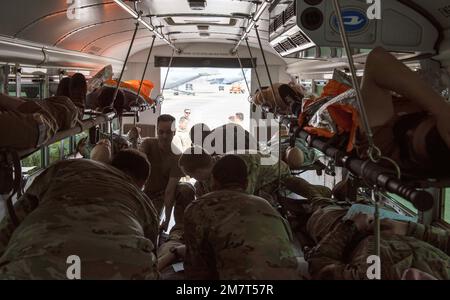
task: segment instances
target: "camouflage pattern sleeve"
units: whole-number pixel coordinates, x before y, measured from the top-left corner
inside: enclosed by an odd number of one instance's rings
[[[159,216],[151,200],[147,196],[145,193],[141,193],[145,200],[145,206],[143,210],[145,214],[144,222],[143,226],[144,236],[153,242],[154,245],[157,245],[157,238],[159,234]]]
[[[444,252],[448,255],[450,255],[450,232],[448,231],[431,226],[427,226],[413,222],[409,222],[407,231],[406,235],[409,236],[414,237],[418,239],[426,242],[436,247]]]
[[[50,167],[37,177],[32,184],[27,190],[25,194],[14,204],[14,209],[19,222],[19,223],[23,221],[26,217],[29,214],[35,209],[36,209],[39,203],[39,198],[42,193],[44,193],[53,175],[55,168]],[[12,222],[7,213],[0,223],[0,256],[3,254],[15,229],[15,227]]]
[[[259,154],[243,154],[237,155],[244,160],[247,165],[248,171],[248,186],[246,192],[249,194],[253,195],[262,188],[266,186],[277,182],[279,175],[280,170],[280,179],[284,180],[283,179],[291,176],[289,168],[285,162],[280,161],[280,169],[277,162],[272,161],[266,157],[258,153]]]
[[[208,193],[211,191],[210,188],[210,180],[205,180],[207,181],[196,181],[194,185],[195,191],[195,195],[198,199],[199,198]]]
[[[305,179],[290,175],[285,177],[282,181],[283,185],[291,191],[299,195],[308,199],[321,198],[331,198],[331,190],[324,186],[317,185],[313,185],[308,182]]]
[[[19,222],[23,221],[27,215],[31,213],[37,206],[39,201],[35,196],[25,193],[20,199],[14,206],[15,211]],[[13,224],[7,213],[0,224],[0,256],[3,254],[16,227]]]
[[[211,272],[208,267],[208,263],[206,259],[211,256],[211,253],[205,253],[204,247],[205,235],[204,229],[208,226],[207,220],[199,207],[194,202],[185,209],[184,222],[185,229],[184,238],[186,246],[186,254],[184,264],[186,279],[191,280],[202,280],[213,279]]]
[[[350,263],[348,264],[344,263],[344,254],[345,250],[350,243],[353,237],[357,232],[356,226],[352,224],[341,223],[320,242],[307,256],[307,260],[309,264],[309,271],[313,279],[338,280],[359,280],[366,279],[367,265],[355,264]]]
[[[309,199],[309,202],[312,208],[313,213],[314,212],[319,209],[329,206],[333,206],[337,205],[335,200],[325,197],[314,197]]]

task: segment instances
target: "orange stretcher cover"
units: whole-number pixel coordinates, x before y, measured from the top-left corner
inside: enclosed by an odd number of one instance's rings
[[[356,137],[357,130],[359,126],[359,114],[357,109],[351,105],[347,104],[341,104],[337,103],[331,105],[327,108],[328,112],[338,128],[338,134],[349,133],[349,141],[346,148],[346,152],[351,152],[353,149]],[[324,88],[323,92],[319,98],[310,100],[305,103],[305,107],[324,97],[335,97],[351,89],[351,87],[334,80],[330,80]],[[310,134],[328,138],[332,137],[337,133],[331,132],[327,129],[308,126],[304,126],[303,129]],[[305,115],[302,113],[299,117],[299,126],[305,125]]]
[[[154,87],[154,85],[151,81],[147,80],[144,80],[142,86],[140,93],[140,97],[144,99],[149,105],[153,105],[156,103],[155,102],[150,96]],[[136,95],[138,94],[140,84],[141,80],[129,80],[127,81],[122,81],[119,86],[120,89],[130,92]],[[117,81],[115,80],[109,80],[104,83],[104,86],[113,87],[115,88],[117,85]]]

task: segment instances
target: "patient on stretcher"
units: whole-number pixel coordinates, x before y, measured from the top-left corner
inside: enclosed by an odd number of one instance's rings
[[[450,164],[450,104],[442,97],[418,75],[382,48],[375,48],[367,57],[361,88],[363,104],[367,113],[368,124],[372,131],[374,145],[379,148],[383,156],[393,159],[403,171],[432,176],[448,175]],[[311,134],[331,139],[335,146],[342,147],[348,152],[354,152],[363,159],[368,158],[369,143],[367,138],[368,133],[364,131],[362,116],[358,110],[355,91],[352,87],[351,81],[336,70],[334,78],[326,85],[322,94],[318,99],[305,100],[299,120],[299,124],[303,129]]]
[[[48,98],[43,100],[35,101],[26,100],[1,94],[0,95],[0,128],[2,128],[0,139],[0,148],[7,147],[20,150],[38,147],[50,139],[56,132],[69,129],[75,126],[78,120],[81,120],[83,116],[84,104],[86,93],[86,83],[83,74],[75,74],[70,80],[66,79],[61,81],[61,87],[58,88],[58,96]],[[69,97],[62,95],[68,93]]]
[[[306,230],[317,244],[314,248],[305,253],[305,257],[309,264],[309,272],[313,279],[368,279],[367,274],[368,267],[367,258],[375,253],[374,242],[373,219],[372,215],[358,213],[346,219],[350,206],[337,200],[326,198],[318,193],[313,197],[309,199],[312,209],[312,213],[307,221]],[[381,221],[381,279],[394,280],[402,279],[413,270],[417,270],[438,279],[450,279],[450,232],[430,226],[426,226],[412,221],[398,221],[384,217]]]

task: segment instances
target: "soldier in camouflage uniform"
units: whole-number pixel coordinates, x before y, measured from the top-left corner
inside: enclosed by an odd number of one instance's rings
[[[346,214],[350,205],[324,197],[319,193],[309,199],[313,212],[307,223],[306,228],[308,233],[318,245],[305,255],[309,264],[309,272],[314,279],[338,279],[342,280],[357,279],[368,279],[367,274],[368,267],[367,258],[375,252],[375,238],[369,216],[365,215],[357,215],[348,221],[342,223],[342,219]],[[410,269],[417,269],[440,279],[450,279],[450,233],[430,226],[426,226],[412,222],[407,223],[385,219],[381,221],[381,278],[389,280],[401,279],[403,274]]]
[[[158,279],[156,264],[156,242],[158,231],[158,220],[155,209],[144,193],[140,191],[148,176],[149,166],[146,158],[136,151],[126,150],[119,153],[112,162],[113,167],[85,159],[62,161],[55,163],[38,176],[24,195],[20,198],[15,206],[20,225],[15,229],[7,215],[0,224],[0,278],[15,279],[67,279],[66,275],[69,265],[66,261],[69,256],[77,255],[81,262],[81,279]]]
[[[294,248],[292,244],[292,236],[289,226],[276,210],[263,199],[246,193],[247,173],[245,161],[234,155],[224,157],[215,164],[213,171],[213,191],[194,201],[188,206],[185,212],[185,238],[186,246],[185,271],[187,279],[221,280],[250,279],[299,279],[296,269],[297,265]]]
[[[307,198],[311,197],[318,192],[327,197],[331,197],[331,192],[327,187],[311,185],[301,178],[291,175],[288,165],[284,162],[280,160],[280,169],[277,163],[262,163],[264,158],[270,159],[258,152],[244,154],[236,154],[247,164],[248,184],[246,191],[247,193],[259,196],[264,198],[270,202],[273,202],[273,195],[278,187],[278,179],[280,178],[281,185],[298,194]],[[192,147],[184,152],[179,163],[185,174],[196,179],[196,196],[199,197],[211,191],[211,178],[210,180],[211,171],[217,161],[221,159],[224,155],[217,155],[211,156],[204,150],[198,147]]]
[[[380,255],[381,265],[381,279],[390,280],[400,280],[405,272],[411,269],[417,269],[439,279],[450,280],[450,251],[449,232],[440,229],[411,222],[402,224],[405,229],[401,234],[398,230],[390,230],[396,226],[391,224],[402,223],[389,220],[382,220],[382,229],[386,226],[390,229],[381,231]],[[339,223],[308,255],[309,271],[314,279],[337,279],[344,280],[355,279],[359,280],[368,279],[367,272],[369,265],[366,258],[375,253],[375,235],[362,229],[360,215],[349,221]]]

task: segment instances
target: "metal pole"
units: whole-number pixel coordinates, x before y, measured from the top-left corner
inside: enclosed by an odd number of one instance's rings
[[[113,157],[114,153],[114,148],[113,131],[113,120],[109,120],[108,123],[110,134],[111,150],[111,154]]]
[[[166,73],[165,78],[162,89],[161,90],[161,94],[163,94],[166,84],[168,77],[168,75],[170,71],[172,65],[175,52],[175,50],[173,50],[172,53],[169,63],[168,69]]]
[[[253,14],[251,19],[244,31],[241,37],[235,46],[231,51],[232,53],[236,52],[241,42],[245,39],[246,39],[249,33],[259,20],[262,15],[264,12],[269,6],[273,1],[274,0],[264,0],[260,7],[258,8],[257,6],[255,13]]]
[[[343,45],[347,54],[348,61],[351,72],[352,78],[352,82],[356,92],[356,96],[360,112],[362,116],[363,124],[365,128],[364,128],[366,132],[369,144],[373,148],[374,144],[373,139],[373,134],[369,124],[367,114],[363,102],[361,91],[358,83],[356,71],[352,54],[345,27],[343,22],[342,15],[340,8],[339,0],[333,0],[334,9],[335,11],[339,27],[340,34]]]
[[[150,23],[145,22],[137,11],[135,11],[127,5],[121,0],[112,0],[134,18],[149,30],[152,32],[159,38],[178,53],[180,53],[181,49],[176,48],[174,44],[157,31],[155,27]],[[135,10],[137,10],[137,6],[135,1]]]
[[[265,55],[262,45],[261,40],[259,34],[258,27],[257,24],[254,28],[256,33],[258,42],[261,52],[266,70],[268,77],[270,85],[270,89],[273,97],[273,103],[275,107],[275,115],[277,111],[276,101],[276,97],[273,88],[273,84],[269,69]],[[278,125],[278,190],[282,189],[281,188],[281,120],[279,120]]]
[[[375,210],[374,213],[374,223],[375,243],[375,247],[374,252],[377,257],[380,258],[380,223],[379,204],[378,189],[375,185],[372,191],[372,198],[374,201]]]
[[[275,111],[277,110],[276,103],[276,97],[273,88],[273,84],[269,69],[265,55],[262,45],[261,40],[259,35],[258,26],[254,26],[257,37],[258,42],[261,52],[266,70],[268,77],[272,94],[274,102],[275,107]]]
[[[147,58],[146,62],[142,76],[140,84],[138,91],[137,98],[136,96],[135,105],[136,103],[137,105],[140,94],[143,83],[147,69],[151,55],[153,48],[156,36],[154,35],[152,39],[151,47],[150,48]]]
[[[125,59],[117,84],[113,97],[112,102],[110,106],[111,108],[114,107],[114,103],[117,96],[120,85],[124,72],[125,68],[129,58],[136,36],[137,32],[139,28],[139,22],[137,22],[135,26],[135,28],[131,42]]]
[[[19,67],[17,64],[16,69],[16,97],[20,98],[21,96],[21,81],[22,77],[20,65]]]
[[[236,51],[236,56],[237,56],[240,67],[245,81],[249,95],[251,94],[251,89],[247,80],[244,69],[242,63],[242,62],[239,56],[238,51]]]
[[[253,60],[253,57],[249,43],[247,38],[245,39],[249,54],[251,61],[252,66],[255,71],[256,76],[259,88],[262,94],[262,87],[259,75],[256,68],[255,64]],[[263,97],[264,99],[264,96],[265,95],[261,94]]]

